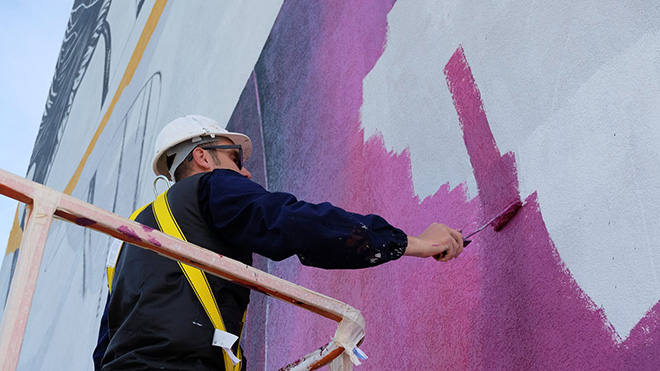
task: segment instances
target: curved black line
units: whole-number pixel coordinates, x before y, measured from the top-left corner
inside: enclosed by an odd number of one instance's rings
[[[48,176],[71,110],[71,106],[75,99],[79,86],[85,75],[93,53],[97,45],[99,36],[104,35],[106,42],[106,72],[104,76],[104,87],[108,85],[109,75],[107,71],[109,67],[110,31],[106,20],[112,0],[76,0],[69,19],[48,96],[40,126],[28,168],[27,174],[32,180],[44,184]]]
[[[99,30],[100,34],[103,36],[105,44],[105,60],[104,69],[103,84],[102,93],[101,106],[103,106],[108,90],[110,70],[111,56],[111,35],[109,22],[104,18],[103,21],[100,25]]]
[[[138,0],[137,4],[136,17],[136,18],[138,17],[143,5],[144,5],[144,0]]]

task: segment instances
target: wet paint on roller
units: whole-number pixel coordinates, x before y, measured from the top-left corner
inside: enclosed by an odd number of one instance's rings
[[[507,207],[503,213],[490,223],[495,231],[500,231],[516,214],[522,205],[522,203],[519,199]]]

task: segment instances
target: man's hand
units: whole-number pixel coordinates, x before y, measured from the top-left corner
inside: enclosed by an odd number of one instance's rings
[[[460,231],[449,227],[443,224],[433,223],[421,234],[417,236],[408,236],[408,245],[404,255],[420,257],[424,257],[434,256],[437,260],[445,262],[458,257],[463,250],[463,239]]]

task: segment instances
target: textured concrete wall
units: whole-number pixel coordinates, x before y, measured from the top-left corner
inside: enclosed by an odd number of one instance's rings
[[[308,1],[288,0],[279,3],[247,1],[228,4],[168,2],[137,65],[130,61],[155,3],[137,1],[134,8],[105,1],[90,22],[107,19],[112,38],[93,26],[87,46],[99,31],[94,54],[68,74],[78,82],[65,89],[70,98],[61,119],[42,127],[42,137],[58,133],[50,153],[37,156],[30,176],[123,215],[152,197],[149,164],[155,134],[169,119],[187,113],[206,114],[250,135],[257,146],[249,166],[258,182],[275,191],[289,191],[308,201],[329,201],[352,211],[380,214],[410,234],[420,233],[430,222],[440,221],[469,233],[517,198],[525,202],[517,216],[500,232],[487,230],[476,236],[459,260],[446,264],[409,258],[365,271],[324,271],[300,266],[295,258],[277,264],[257,258],[256,266],[351,304],[362,311],[367,321],[367,336],[362,348],[370,357],[362,369],[655,369],[660,360],[660,251],[655,246],[660,228],[658,151],[660,94],[660,7],[648,2],[587,1],[551,3],[417,0]],[[60,224],[52,231],[21,361],[23,369],[44,369],[72,358],[87,366],[104,295],[102,266],[110,239]],[[328,341],[335,324],[274,300],[253,294],[245,344],[251,369],[275,369]],[[82,329],[79,341],[64,343],[73,325]],[[89,145],[108,111],[113,110],[92,149]],[[121,76],[134,68],[131,82],[122,91]],[[69,187],[82,158],[85,162],[79,180]],[[4,259],[3,278],[9,274],[12,259]],[[111,57],[102,43],[111,41]]]
[[[406,259],[372,271],[331,273],[300,267],[295,262],[275,267],[276,273],[346,301],[363,310],[369,327],[364,349],[375,358],[364,367],[416,369],[435,368],[591,369],[652,368],[658,362],[657,321],[659,254],[652,247],[658,223],[658,170],[653,167],[658,131],[650,124],[658,115],[657,8],[641,5],[622,8],[618,3],[588,2],[530,6],[525,2],[463,4],[457,2],[403,1],[392,4],[365,1],[348,5],[285,3],[256,68],[270,189],[293,190],[309,200],[328,200],[355,211],[380,213],[410,233],[419,233],[428,223],[439,220],[469,232],[520,197],[526,204],[504,231],[481,233],[459,261],[445,265]],[[269,306],[268,362],[282,354],[292,356],[305,348],[292,344],[286,334],[293,324],[296,337],[322,343],[324,331],[308,333],[313,319],[293,321],[299,314],[277,304]]]
[[[195,112],[228,121],[281,6],[278,1],[203,2],[81,0],[75,2],[28,173],[30,178],[121,215],[130,215],[133,209],[153,199],[151,161],[155,136],[169,120],[188,113]],[[84,370],[92,368],[91,352],[95,346],[99,323],[107,295],[104,267],[111,238],[62,222],[56,222],[51,228],[19,364],[21,370],[42,370],[61,369]],[[6,299],[6,287],[19,255],[13,244],[4,260],[0,278],[3,305]]]

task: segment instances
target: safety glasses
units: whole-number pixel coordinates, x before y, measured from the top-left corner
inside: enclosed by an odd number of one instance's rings
[[[226,149],[238,149],[238,155],[235,159],[234,161],[238,167],[239,170],[243,169],[242,168],[243,153],[241,145],[214,145],[212,146],[200,147],[200,148],[205,150]]]

